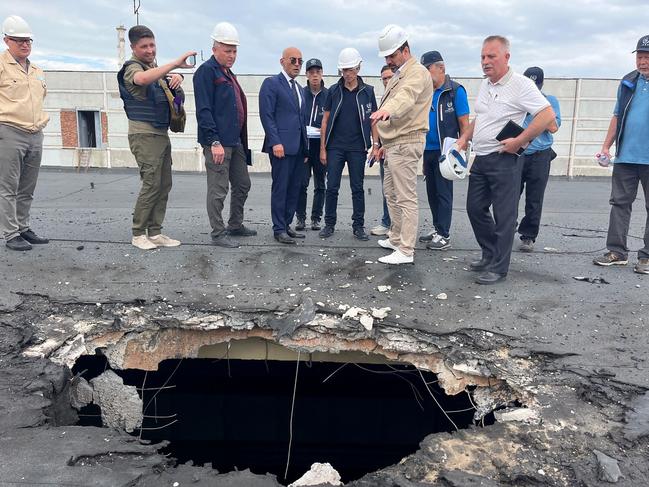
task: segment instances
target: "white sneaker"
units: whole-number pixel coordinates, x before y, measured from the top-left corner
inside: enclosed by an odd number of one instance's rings
[[[370,232],[371,235],[380,236],[384,236],[388,234],[389,228],[388,228],[381,224],[379,224],[371,229]]]
[[[149,241],[153,242],[156,246],[165,247],[175,247],[181,245],[181,241],[174,239],[162,234],[159,234],[154,236],[148,237]]]
[[[388,249],[395,251],[399,249],[391,243],[389,239],[384,239],[382,240],[378,240],[378,245],[383,248]]]
[[[403,264],[414,264],[414,256],[408,256],[404,254],[399,250],[395,250],[392,254],[379,258],[378,261],[387,264],[396,264],[394,265]]]
[[[157,245],[148,239],[146,235],[142,235],[138,236],[132,236],[132,245],[140,249],[145,250],[149,250],[156,249]]]

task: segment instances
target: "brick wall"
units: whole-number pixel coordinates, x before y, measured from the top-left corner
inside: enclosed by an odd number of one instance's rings
[[[102,140],[102,144],[107,144],[108,142],[108,130],[107,117],[107,113],[105,112],[101,112],[101,122]]]
[[[76,148],[78,145],[77,118],[77,114],[75,110],[64,110],[62,109],[60,113],[60,119],[62,143],[63,148]]]

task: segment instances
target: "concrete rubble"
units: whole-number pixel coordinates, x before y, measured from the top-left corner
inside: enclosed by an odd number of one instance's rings
[[[310,470],[297,480],[289,485],[288,487],[299,487],[327,485],[334,486],[342,485],[340,474],[328,463],[315,463],[311,466]]]

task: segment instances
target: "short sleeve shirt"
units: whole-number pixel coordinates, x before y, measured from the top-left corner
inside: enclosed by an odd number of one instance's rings
[[[124,73],[124,82],[126,90],[135,98],[139,100],[145,100],[147,97],[147,86],[142,86],[135,84],[134,80],[135,74],[144,70],[138,62],[135,62],[126,66]],[[167,135],[167,129],[163,128],[157,128],[147,122],[131,120],[128,120],[128,134],[144,134]],[[130,60],[137,61],[137,58],[133,57]],[[151,67],[155,67],[153,64]]]
[[[649,81],[643,76],[639,76],[633,96],[625,117],[622,142],[617,149],[615,162],[621,163],[644,164],[649,164],[649,123],[647,123],[649,116]],[[616,103],[614,114],[620,117],[620,110],[619,103]],[[618,88],[618,101],[619,97],[621,88]]]

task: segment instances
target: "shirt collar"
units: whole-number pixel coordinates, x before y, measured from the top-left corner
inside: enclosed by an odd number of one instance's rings
[[[494,83],[493,83],[489,80],[488,79],[489,84],[494,85],[504,85],[508,83],[509,82],[513,75],[513,70],[509,66],[507,73],[500,79]]]
[[[290,86],[292,78],[283,70],[280,72],[282,73],[289,84]]]

